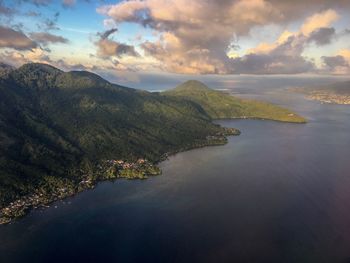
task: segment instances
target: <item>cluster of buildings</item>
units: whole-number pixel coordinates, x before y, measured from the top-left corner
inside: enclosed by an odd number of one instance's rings
[[[145,159],[140,158],[135,162],[129,162],[122,160],[110,160],[108,161],[110,164],[118,166],[119,169],[129,169],[138,168],[142,165],[144,165],[149,162]]]
[[[349,105],[350,103],[350,95],[343,95],[326,92],[315,92],[308,96],[309,99],[321,101],[322,103],[337,104]]]
[[[8,223],[13,219],[25,215],[27,211],[33,208],[44,207],[49,207],[46,205],[52,202],[72,195],[75,193],[85,189],[93,187],[94,183],[93,179],[86,175],[79,183],[77,187],[61,187],[53,189],[50,193],[37,193],[25,196],[22,197],[22,198],[10,203],[7,207],[2,208],[0,211],[0,225]],[[118,170],[134,169],[138,171],[149,171],[154,166],[145,159],[140,158],[135,162],[129,162],[121,160],[109,160],[105,163],[107,163],[108,167],[112,166],[117,166]],[[103,165],[100,165],[100,169],[103,171]],[[138,178],[141,176],[138,174],[135,175],[139,176],[134,178]],[[144,174],[142,174],[142,179],[144,178]]]
[[[42,204],[42,200],[45,196],[42,194],[34,194],[22,198],[10,203],[9,206],[6,207],[1,210],[0,216],[3,217],[3,216],[8,217],[16,217],[24,215],[25,210],[26,210],[32,207],[36,207],[41,205]]]

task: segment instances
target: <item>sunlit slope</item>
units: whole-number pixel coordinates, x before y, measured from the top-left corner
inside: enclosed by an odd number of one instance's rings
[[[251,118],[266,119],[286,122],[305,123],[305,119],[297,114],[287,109],[269,103],[252,100],[241,99],[220,91],[212,90],[202,83],[194,80],[190,80],[180,85],[174,89],[163,92],[162,95],[169,97],[180,97],[199,104],[210,117],[214,119],[235,118]]]

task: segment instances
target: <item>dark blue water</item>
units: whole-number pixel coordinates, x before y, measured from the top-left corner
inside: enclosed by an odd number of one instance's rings
[[[105,182],[98,185],[96,189],[82,193],[75,197],[58,203],[43,211],[35,211],[25,218],[10,225],[0,227],[0,262],[350,262],[350,107],[324,104],[304,100],[301,95],[267,87],[249,92],[240,92],[241,96],[268,100],[294,109],[311,120],[305,125],[252,120],[220,121],[221,125],[240,128],[242,136],[230,137],[228,145],[193,150],[175,155],[161,164],[163,175],[141,181],[127,181]]]

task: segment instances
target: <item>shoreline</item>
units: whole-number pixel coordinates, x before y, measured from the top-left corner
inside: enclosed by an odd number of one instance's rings
[[[119,179],[125,179],[132,180],[139,179],[141,180],[146,179],[150,176],[160,175],[162,170],[157,166],[144,159],[139,159],[135,162],[129,162],[122,160],[104,160],[98,165],[99,172],[93,176],[89,175],[86,175],[82,177],[76,182],[66,180],[66,184],[64,187],[60,186],[55,188],[49,192],[42,192],[37,190],[33,193],[24,196],[12,202],[7,206],[2,208],[0,211],[0,225],[8,224],[15,220],[23,217],[29,213],[34,209],[43,208],[48,208],[53,203],[69,197],[72,197],[86,190],[95,188],[96,185],[100,182],[107,181],[111,181]]]
[[[199,141],[194,141],[192,144],[164,154],[160,156],[158,162],[152,163],[145,159],[141,158],[134,162],[129,162],[125,160],[118,159],[112,160],[104,160],[96,165],[97,171],[93,174],[86,174],[80,177],[77,183],[69,180],[62,179],[64,187],[60,186],[55,188],[49,192],[44,192],[37,190],[30,194],[25,195],[18,199],[13,201],[6,206],[0,209],[0,226],[8,224],[29,214],[32,210],[42,208],[49,208],[52,203],[74,196],[88,189],[93,189],[99,183],[105,181],[111,181],[119,179],[136,180],[142,180],[146,179],[150,176],[162,175],[162,171],[158,166],[159,163],[165,160],[170,156],[193,149],[201,148],[211,146],[218,146],[225,145],[228,141],[226,136],[236,136],[240,135],[240,130],[233,128],[227,128],[223,127],[223,132],[217,134],[212,136],[208,135],[205,140]]]
[[[255,117],[245,116],[242,116],[240,117],[221,118],[218,118],[213,121],[228,120],[253,120],[270,121],[282,123],[297,124],[305,124],[309,122],[307,121],[309,120],[305,119],[301,121],[294,121],[280,120],[272,118]]]
[[[161,175],[162,171],[158,166],[159,163],[178,153],[211,146],[221,146],[227,144],[228,141],[227,136],[237,136],[241,134],[239,130],[235,128],[222,127],[222,131],[214,135],[209,135],[203,140],[193,141],[191,145],[184,146],[161,155],[158,160],[152,163],[147,160],[142,158],[133,163],[126,160],[119,159],[111,160],[103,160],[94,167],[95,171],[88,172],[80,170],[83,174],[76,180],[61,179],[61,184],[48,191],[43,191],[37,190],[32,193],[25,195],[18,199],[11,202],[0,209],[0,226],[8,224],[27,215],[34,209],[51,207],[49,205],[57,201],[64,200],[65,198],[72,197],[86,190],[94,188],[100,182],[118,180],[116,179],[139,180],[143,180],[151,176]],[[302,122],[280,120],[256,117],[243,116],[231,118],[219,118],[212,121],[227,120],[266,120],[285,123],[302,124],[307,123],[306,119]]]
[[[306,88],[290,88],[289,91],[304,95],[305,100],[317,101],[323,104],[344,105],[350,105],[350,94],[346,94],[338,93],[336,91],[320,89],[316,89],[310,90]]]
[[[350,105],[350,96],[348,95],[329,94],[322,94],[316,93],[318,94],[311,94],[304,96],[309,100],[318,101],[322,103],[323,104],[343,105]]]

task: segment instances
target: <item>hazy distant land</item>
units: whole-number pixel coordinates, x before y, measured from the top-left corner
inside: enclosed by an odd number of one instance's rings
[[[315,87],[310,87],[296,88],[292,90],[306,94],[306,98],[311,100],[315,100],[319,101],[323,103],[333,104],[350,105],[350,81],[343,82],[338,82],[328,85],[323,85]]]

